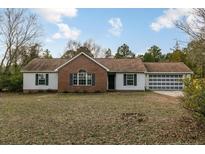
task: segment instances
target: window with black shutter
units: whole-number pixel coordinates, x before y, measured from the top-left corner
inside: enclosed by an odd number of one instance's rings
[[[92,84],[94,87],[95,83],[95,74],[92,74]]]
[[[35,84],[38,85],[38,74],[36,74],[35,79]]]
[[[70,85],[73,85],[73,74],[70,74]]]
[[[49,74],[42,73],[38,73],[37,75],[36,73],[35,80],[35,84],[38,85],[49,85]]]
[[[49,85],[49,76],[50,75],[46,74],[46,85]]]
[[[126,86],[126,75],[125,73],[123,78],[124,86]]]
[[[130,73],[126,73],[125,75],[124,73],[123,83],[124,81],[124,86],[136,86],[137,84],[137,74]]]
[[[134,85],[137,86],[137,74],[134,74]]]

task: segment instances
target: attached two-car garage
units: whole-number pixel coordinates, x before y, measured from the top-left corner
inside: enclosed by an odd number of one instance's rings
[[[183,79],[189,76],[194,73],[183,63],[145,63],[145,66],[147,70],[146,75],[146,89],[151,90],[182,90],[184,86],[183,83]]]
[[[186,76],[182,74],[167,74],[163,73],[165,74],[149,74],[145,75],[147,76],[146,80],[147,86],[146,84],[146,89],[153,90],[182,90],[183,88],[183,78]]]

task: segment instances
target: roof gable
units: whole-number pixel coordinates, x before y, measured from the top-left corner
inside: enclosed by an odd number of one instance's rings
[[[84,55],[84,56],[92,61],[107,71],[109,71],[109,69],[105,66],[100,63],[93,58],[89,56],[83,52],[80,53],[69,60],[54,70],[57,71],[68,64],[72,61],[79,57],[79,56]]]

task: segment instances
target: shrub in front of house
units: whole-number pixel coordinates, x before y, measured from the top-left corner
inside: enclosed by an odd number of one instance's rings
[[[3,91],[22,91],[23,77],[21,72],[14,72],[16,73],[1,74],[0,77],[0,89]]]
[[[191,110],[201,114],[204,116],[205,116],[205,79],[200,79],[188,78],[184,80],[184,86],[185,84],[184,93],[184,102],[186,107]]]

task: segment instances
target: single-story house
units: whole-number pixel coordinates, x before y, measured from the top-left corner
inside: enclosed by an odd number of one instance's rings
[[[190,76],[194,73],[182,62],[176,63],[146,63],[142,62],[140,58],[128,59],[100,58],[93,58],[82,52],[74,57],[70,59],[62,59],[58,58],[50,59],[44,59],[38,58],[34,59],[26,66],[22,69],[23,75],[23,88],[24,92],[28,91],[51,90],[62,92],[104,92],[108,90],[137,90],[141,91],[148,90],[183,90],[183,84],[182,79]]]

